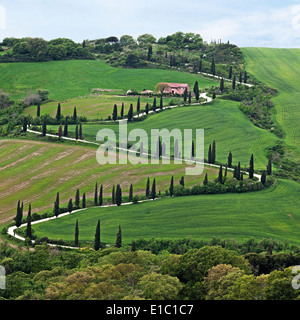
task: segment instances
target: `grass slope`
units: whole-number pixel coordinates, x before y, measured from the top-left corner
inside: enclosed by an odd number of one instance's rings
[[[217,160],[226,164],[229,151],[233,152],[233,163],[237,165],[240,160],[242,167],[249,166],[250,155],[253,153],[255,158],[255,169],[265,169],[267,162],[267,149],[275,144],[277,139],[274,135],[267,131],[254,126],[244,115],[239,109],[239,103],[217,99],[214,104],[197,106],[183,107],[176,108],[152,115],[142,122],[128,123],[128,131],[136,128],[140,128],[146,130],[150,138],[150,129],[161,129],[165,128],[171,130],[174,128],[180,128],[182,133],[184,129],[204,129],[205,151],[205,157],[207,158],[208,149],[210,144],[215,140],[217,145]],[[95,141],[97,132],[104,127],[110,128],[118,134],[118,125],[109,124],[103,125],[93,125],[83,124],[83,134],[86,140]],[[75,132],[75,126],[69,126],[69,132]],[[57,129],[56,125],[48,128]]]
[[[240,194],[228,194],[208,195],[168,198],[135,205],[126,205],[118,207],[95,207],[66,216],[59,219],[34,225],[33,229],[38,237],[46,236],[52,239],[62,239],[66,241],[73,241],[75,224],[77,219],[79,220],[79,240],[93,242],[97,220],[101,220],[101,241],[111,243],[115,242],[118,226],[121,225],[122,229],[123,243],[129,243],[133,240],[140,238],[149,239],[153,238],[162,239],[174,239],[187,238],[208,240],[215,236],[224,239],[234,239],[241,241],[251,238],[261,239],[268,238],[292,241],[299,244],[300,220],[300,185],[290,181],[280,181],[273,187],[265,191]]]
[[[124,195],[128,194],[131,182],[134,188],[134,194],[145,194],[146,178],[156,178],[157,190],[165,191],[169,187],[171,176],[174,175],[174,183],[178,184],[180,179],[185,173],[184,165],[171,164],[167,165],[108,165],[102,166],[96,162],[96,149],[92,148],[68,145],[64,143],[52,143],[22,140],[0,140],[0,204],[0,222],[11,220],[15,215],[18,200],[24,201],[24,215],[27,215],[28,203],[32,204],[33,212],[52,209],[58,190],[60,194],[60,202],[65,205],[70,198],[75,199],[76,188],[80,188],[81,196],[85,191],[88,198],[93,198],[95,183],[103,184],[105,196],[111,196],[112,185],[120,182]],[[204,175],[199,176],[185,176],[185,182],[187,186],[194,185],[203,181]],[[218,169],[206,167],[204,171],[211,180],[218,176]]]
[[[300,117],[300,107],[299,103],[300,97],[300,79],[299,75],[300,71],[300,49],[284,49],[262,48],[243,48],[242,50],[247,63],[247,70],[253,74],[262,82],[279,90],[279,96],[274,99],[276,111],[276,120],[281,125],[285,132],[285,141],[291,148],[295,156],[294,160],[300,161],[300,129],[299,125]]]
[[[110,66],[104,62],[96,60],[71,60],[69,61],[58,61],[35,63],[0,63],[0,88],[16,97],[20,97],[27,94],[30,90],[34,90],[38,88],[48,89],[50,92],[49,98],[57,100],[77,97],[88,94],[92,88],[119,89],[124,92],[133,87],[140,91],[144,89],[148,89],[153,90],[155,86],[158,82],[173,82],[188,83],[192,88],[197,79],[200,89],[218,83],[210,79],[206,79],[200,76],[171,70],[147,69],[133,69],[115,68]]]

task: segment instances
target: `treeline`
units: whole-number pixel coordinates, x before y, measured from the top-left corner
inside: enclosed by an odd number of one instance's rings
[[[139,244],[137,240],[131,247],[121,248],[113,247],[95,251],[83,250],[59,250],[50,247],[37,245],[33,250],[18,250],[5,243],[0,243],[0,264],[5,268],[6,276],[6,290],[0,290],[0,299],[17,300],[145,300],[299,300],[299,290],[295,290],[292,286],[292,281],[295,276],[292,271],[292,266],[299,265],[300,261],[299,253],[285,252],[274,253],[268,252],[240,254],[235,251],[211,243],[200,248],[188,249],[185,253],[174,254],[164,250],[157,254],[150,248],[142,250],[138,249]],[[247,246],[251,240],[242,244]],[[183,240],[182,245],[188,242]],[[150,240],[151,246],[155,243]],[[264,240],[267,245],[269,240]]]
[[[11,48],[6,53],[0,56],[0,62],[36,62],[56,60],[81,59],[94,59],[94,55],[86,48],[84,48],[82,44],[75,43],[75,42],[69,39],[63,38],[59,38],[48,41],[41,38],[32,38],[29,37],[25,38],[5,38],[0,45],[0,46]]]

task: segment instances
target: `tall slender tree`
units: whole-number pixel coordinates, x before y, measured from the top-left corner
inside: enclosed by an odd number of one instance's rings
[[[79,189],[77,189],[75,197],[75,206],[78,208],[80,205],[80,194]]]
[[[61,119],[61,106],[59,102],[58,104],[56,116],[57,123],[59,123]]]
[[[252,153],[250,160],[249,175],[249,179],[253,179],[254,175],[254,158]]]
[[[124,103],[122,103],[121,112],[120,116],[121,116],[122,119],[124,116]]]
[[[160,97],[160,108],[162,111],[163,107],[163,92]]]
[[[223,184],[223,175],[222,164],[219,169],[218,183],[219,182],[221,184]]]
[[[99,250],[101,246],[100,237],[100,220],[98,220],[96,228],[95,236],[94,241],[94,248],[97,252]]]
[[[156,103],[156,97],[154,97],[152,109],[155,114],[156,110],[156,106],[157,108]]]
[[[206,172],[205,178],[203,182],[203,185],[207,185],[208,181],[208,175]]]
[[[147,198],[149,198],[150,194],[150,180],[148,176],[146,187],[146,192],[145,193]]]
[[[83,193],[82,202],[82,208],[86,208],[86,195],[87,194]]]
[[[220,91],[223,92],[224,90],[224,80],[222,77],[220,80]]]
[[[20,199],[18,202],[16,217],[15,216],[16,227],[19,228],[21,226],[22,222],[23,213],[22,212],[22,208],[20,204]]]
[[[140,108],[141,110],[140,105],[140,97],[138,97],[137,104],[137,109],[136,107],[137,111],[137,114],[141,113],[140,112]]]
[[[261,177],[261,182],[264,186],[266,183],[266,171],[263,171]]]
[[[133,196],[133,185],[132,184],[130,185],[129,194],[128,201],[131,202],[132,202]]]
[[[62,125],[61,122],[58,130],[58,135],[60,139],[63,135]]]
[[[46,136],[47,130],[46,116],[45,115],[43,119],[42,130],[42,136]]]
[[[149,105],[147,102],[145,108],[145,113],[148,114],[149,112]]]
[[[151,194],[151,198],[154,199],[156,198],[156,184],[155,177],[152,184]]]
[[[32,234],[31,219],[32,221],[31,214],[31,204],[29,204],[29,206],[27,218],[27,225],[26,229],[25,238],[33,239],[32,238]]]
[[[76,107],[74,107],[73,114],[73,120],[76,121],[77,119],[77,112]]]
[[[94,206],[97,206],[98,204],[98,186],[97,181],[95,185],[94,196]]]
[[[212,146],[211,159],[211,163],[214,164],[215,164],[216,158],[216,143],[214,139]]]
[[[186,103],[188,96],[188,92],[186,87],[183,94],[184,103],[185,101]]]
[[[232,83],[232,89],[235,90],[236,88],[236,75],[234,75]]]
[[[196,101],[200,100],[199,99],[199,86],[198,81],[195,81],[194,87],[193,89]]]
[[[68,207],[68,211],[70,214],[73,210],[73,206],[72,199],[69,199]]]
[[[75,139],[78,140],[79,136],[79,131],[78,124],[76,124],[75,131]]]
[[[80,121],[79,130],[79,137],[82,141],[83,138],[82,131],[82,124]]]
[[[122,190],[119,183],[118,185],[117,183],[116,190],[116,201],[115,199],[117,206],[120,206],[122,202]]]
[[[133,106],[131,103],[130,106],[127,116],[129,122],[131,122],[133,119]]]
[[[59,205],[55,200],[54,204],[54,208],[53,212],[54,210],[54,214],[57,218],[60,212]]]
[[[211,72],[214,76],[216,74],[215,69],[215,60],[213,56],[211,66]]]
[[[74,243],[75,247],[79,247],[79,232],[78,219],[76,220],[75,231],[75,235],[74,239],[75,237]]]
[[[102,206],[103,204],[103,186],[101,183],[99,194],[99,206]]]
[[[228,163],[227,164],[230,169],[232,166],[232,153],[230,150],[228,157]]]
[[[208,156],[208,163],[210,163],[211,165],[212,161],[212,153],[211,144],[209,145]]]
[[[112,116],[114,122],[115,121],[117,120],[118,113],[117,106],[118,105],[114,104],[114,105]]]
[[[185,187],[184,186],[185,184],[184,181],[184,176],[182,176],[179,182],[181,186]]]
[[[65,118],[64,131],[63,136],[66,137],[68,136],[68,117]]]
[[[174,178],[172,175],[169,189],[169,193],[171,197],[172,196],[174,195]]]
[[[116,239],[116,246],[117,248],[121,248],[122,246],[122,232],[121,227],[119,224],[119,228]]]
[[[40,117],[40,113],[41,107],[40,109],[40,104],[38,104],[37,107],[37,117]]]
[[[244,73],[244,83],[247,83],[248,77],[248,75],[246,71]]]
[[[27,130],[28,122],[28,118],[25,116],[23,119],[23,132],[26,132]]]
[[[232,79],[232,73],[233,69],[232,66],[230,66],[228,78],[231,79]]]

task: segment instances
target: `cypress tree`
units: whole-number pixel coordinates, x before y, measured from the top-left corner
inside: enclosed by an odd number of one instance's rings
[[[76,124],[75,133],[75,139],[78,140],[79,136],[78,124]]]
[[[214,76],[215,74],[215,61],[213,56],[211,66],[211,72]]]
[[[161,94],[160,99],[160,108],[162,111],[163,107],[163,94]]]
[[[252,153],[250,160],[249,175],[249,179],[253,179],[254,175],[254,160],[253,155]]]
[[[146,192],[145,193],[147,198],[149,198],[150,194],[150,180],[148,176],[146,187]]]
[[[155,114],[156,111],[156,97],[154,97],[152,109]]]
[[[206,172],[205,178],[203,182],[203,185],[207,185],[208,181],[208,176]]]
[[[80,121],[79,132],[79,137],[82,141],[83,138],[82,133],[82,124]]]
[[[122,192],[121,188],[119,184],[117,184],[116,191],[116,202],[117,206],[120,206],[122,202]]]
[[[191,159],[194,159],[195,155],[195,150],[194,141],[192,141],[191,150]]]
[[[180,183],[180,185],[184,187],[184,176],[182,176],[179,183]]]
[[[80,205],[80,196],[79,189],[77,189],[75,197],[75,206],[78,208]]]
[[[94,198],[94,206],[97,206],[98,204],[98,188],[97,181],[95,185]]]
[[[76,121],[77,119],[77,112],[76,107],[74,107],[73,116],[73,120]]]
[[[216,159],[216,144],[215,139],[213,142],[211,154],[211,160],[212,164],[214,164]]]
[[[141,113],[140,112],[140,97],[138,97],[137,104],[137,114]]]
[[[129,191],[129,199],[128,197],[129,202],[132,202],[133,196],[133,186],[131,183]]]
[[[119,228],[116,239],[116,246],[117,248],[121,248],[122,246],[122,234],[121,227],[119,224]]]
[[[155,177],[152,184],[151,194],[151,198],[154,199],[156,198],[156,186]]]
[[[266,182],[266,171],[263,171],[261,177],[261,182],[264,186]]]
[[[236,179],[239,180],[241,179],[241,169],[240,162],[238,162],[237,170],[236,175]]]
[[[131,104],[127,115],[128,121],[131,122],[133,118],[133,105]]]
[[[242,77],[242,72],[241,71],[239,77],[239,81],[241,84],[243,80]]]
[[[188,96],[188,103],[191,104],[191,91],[189,91]]]
[[[216,97],[216,92],[214,90],[212,97],[214,100]]]
[[[59,197],[59,192],[57,192],[56,199],[56,201],[59,207],[60,202]]]
[[[103,204],[103,186],[101,183],[99,194],[99,206],[102,206]]]
[[[149,105],[147,102],[145,108],[145,113],[148,114],[149,112]]]
[[[61,118],[61,106],[59,102],[58,104],[57,111],[56,115],[57,123],[59,123]]]
[[[232,167],[232,154],[230,150],[228,157],[228,165],[227,163],[228,167],[232,168],[230,167]]]
[[[116,203],[115,194],[116,196],[115,189],[115,185],[113,185],[112,190],[112,204],[115,204]]]
[[[38,104],[37,107],[37,117],[40,117],[40,104]]]
[[[228,78],[231,79],[232,79],[232,69],[233,71],[232,66],[230,66]]]
[[[234,75],[232,83],[232,89],[235,90],[236,86],[236,76]]]
[[[121,116],[122,119],[124,116],[124,103],[122,103],[121,112],[120,116]]]
[[[243,180],[244,175],[242,171],[240,174],[240,181],[244,181]]]
[[[26,238],[32,239],[32,235],[31,220],[31,204],[29,204],[29,206],[27,218],[27,225],[25,237]]]
[[[224,90],[224,80],[225,79],[221,78],[220,83],[220,91],[223,92]]]
[[[199,88],[198,81],[195,81],[194,88],[193,89],[195,96],[196,101],[200,100],[199,99]]]
[[[211,144],[209,145],[208,158],[208,163],[212,163],[212,155]]]
[[[59,205],[55,200],[54,205],[54,214],[57,218],[60,212],[59,207]]]
[[[137,242],[133,241],[131,247],[131,252],[135,252],[136,250],[136,243]]]
[[[46,136],[47,131],[46,118],[45,116],[43,119],[42,132],[42,136]]]
[[[247,83],[248,77],[246,70],[244,73],[244,83]]]
[[[21,226],[23,214],[22,213],[22,209],[20,205],[20,199],[18,202],[16,217],[15,216],[16,227],[19,228]]]
[[[73,208],[72,199],[69,199],[68,207],[68,211],[70,214],[73,210]]]
[[[174,180],[173,176],[172,176],[169,189],[170,196],[173,196],[174,192]]]
[[[219,169],[218,183],[219,182],[221,184],[223,184],[223,178],[222,165],[221,165]]]
[[[188,94],[187,88],[185,88],[183,95],[184,102],[188,101],[187,100]]]
[[[100,220],[98,220],[96,228],[95,236],[94,241],[94,248],[97,252],[99,250],[101,246],[100,237]]]
[[[75,247],[79,247],[79,232],[78,219],[76,220],[75,231],[75,238],[74,243]]]
[[[224,174],[224,178],[228,177],[227,176],[227,165],[226,165]]]
[[[23,122],[23,132],[26,132],[27,130],[28,121],[27,117],[24,117]]]
[[[115,121],[117,120],[118,111],[117,110],[117,106],[115,103],[114,105],[112,116],[114,122]]]
[[[268,160],[267,169],[267,175],[271,175],[272,173],[272,160],[270,159]]]
[[[64,129],[64,134],[63,132],[64,137],[67,137],[68,135],[68,119],[66,116],[65,120]]]
[[[82,208],[86,208],[86,195],[87,194],[83,193],[82,202]]]

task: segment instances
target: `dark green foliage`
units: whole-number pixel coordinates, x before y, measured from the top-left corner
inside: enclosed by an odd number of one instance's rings
[[[46,136],[47,130],[46,117],[43,118],[42,132],[42,136]]]
[[[253,179],[254,173],[254,158],[252,153],[250,160],[249,174],[249,178],[252,179]]]
[[[225,79],[221,78],[220,83],[220,91],[223,92],[224,90],[224,80]]]
[[[87,194],[83,193],[82,202],[82,208],[86,208],[86,195]]]
[[[154,199],[156,198],[156,186],[155,177],[153,180],[151,191],[151,198]]]
[[[266,183],[266,174],[267,176],[266,171],[263,171],[261,177],[261,182],[264,186]]]
[[[184,187],[184,176],[182,176],[179,183],[180,183],[180,185]]]
[[[61,106],[59,102],[58,104],[57,111],[56,115],[57,123],[59,123],[61,118]]]
[[[75,206],[78,208],[80,205],[80,194],[79,189],[77,189],[75,197]]]
[[[230,150],[228,157],[228,163],[227,164],[230,169],[232,166],[232,153]]]
[[[127,115],[128,120],[130,123],[133,119],[133,105],[131,104]]]
[[[99,219],[97,223],[96,230],[94,240],[94,248],[97,252],[99,250],[101,246],[100,237],[100,221]]]
[[[136,107],[137,113],[138,115],[140,112],[140,97],[138,97],[137,104],[137,109]]]
[[[121,111],[120,115],[122,119],[124,116],[124,103],[122,103]]]
[[[31,204],[29,204],[29,206],[27,218],[27,225],[26,229],[25,238],[27,238],[32,239],[32,235],[31,220]]]
[[[160,100],[160,108],[162,111],[163,107],[163,97],[161,93]]]
[[[116,198],[115,185],[113,185],[112,190],[112,204],[116,204]]]
[[[122,246],[122,234],[121,227],[119,224],[119,228],[116,239],[116,246],[117,248],[121,248]]]
[[[74,117],[72,117],[75,122],[77,119],[77,112],[76,107],[74,107],[73,116]]]
[[[63,135],[62,129],[62,125],[61,123],[58,130],[58,135],[60,139]]]
[[[133,196],[133,185],[132,184],[130,185],[129,194],[128,201],[131,202],[132,202]]]
[[[216,158],[216,143],[214,139],[212,146],[211,155],[211,163],[214,164],[215,164]]]
[[[268,160],[267,169],[267,175],[271,175],[272,173],[272,160],[270,159]]]
[[[74,243],[75,247],[79,247],[79,233],[78,218],[76,221],[75,230],[75,234],[74,239],[75,237]]]
[[[213,56],[211,66],[211,71],[210,69],[211,73],[211,74],[215,75],[216,74],[215,65],[215,60]]]
[[[233,69],[231,65],[230,67],[228,77],[228,79],[232,79],[232,73]]]
[[[155,114],[157,106],[156,105],[156,97],[154,97],[152,108],[152,109]]]
[[[223,184],[223,177],[222,164],[219,169],[219,173],[218,180],[219,183]]]
[[[101,183],[99,194],[99,206],[102,206],[103,204],[103,186]]]
[[[234,75],[232,83],[232,89],[235,90],[236,88],[236,76]]]
[[[73,210],[73,206],[72,199],[69,199],[68,206],[68,211],[70,214]]]
[[[199,99],[199,88],[198,81],[195,81],[194,88],[193,89],[195,96],[196,101],[200,100]]]
[[[82,123],[80,123],[79,130],[79,137],[82,141],[83,138],[82,131]]]
[[[40,104],[38,104],[37,107],[37,115],[35,116],[40,117]]]
[[[65,118],[64,131],[63,136],[66,137],[68,137],[68,118],[67,117]]]
[[[208,175],[206,172],[205,177],[205,178],[203,182],[203,185],[207,185],[208,183]]]
[[[173,176],[172,176],[170,184],[169,191],[170,196],[173,196],[174,190],[174,180]]]
[[[208,158],[208,163],[210,163],[211,165],[212,161],[212,153],[211,144],[209,145]]]
[[[55,201],[54,204],[54,208],[53,212],[54,210],[54,214],[57,218],[60,212],[59,203]]]
[[[97,206],[98,204],[98,186],[97,181],[95,185],[94,196],[94,206]]]
[[[117,106],[115,103],[114,106],[112,116],[113,121],[116,121],[117,119],[118,113]]]
[[[26,132],[27,130],[28,120],[26,116],[25,116],[23,120],[23,132]]]
[[[146,190],[145,194],[148,199],[150,195],[150,181],[149,176],[147,179]]]
[[[116,191],[116,202],[117,206],[120,206],[122,202],[122,190],[119,184],[117,184]]]
[[[20,205],[20,201],[19,199],[17,207],[17,211],[15,219],[15,224],[18,229],[20,227],[22,223],[23,213],[23,205]]]
[[[186,87],[183,94],[184,103],[185,101],[186,103],[188,96],[188,92]]]
[[[147,103],[145,107],[145,113],[148,114],[149,112],[149,104]]]
[[[76,124],[75,133],[75,139],[78,140],[79,136],[78,124]]]

